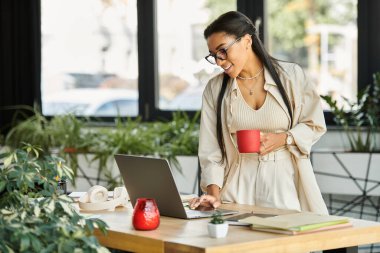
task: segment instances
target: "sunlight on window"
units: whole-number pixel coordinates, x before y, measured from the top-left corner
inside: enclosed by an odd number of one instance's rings
[[[299,63],[304,69],[311,80],[316,86],[319,93],[325,95],[331,95],[342,102],[342,96],[352,100],[356,99],[357,89],[357,3],[358,0],[341,0],[337,1],[331,0],[310,1],[306,0],[266,0],[267,25],[268,28],[266,36],[267,40],[266,43],[268,49],[273,56],[279,59]],[[324,105],[324,109],[328,109],[328,105]]]
[[[138,112],[138,96],[137,89],[138,67],[137,44],[137,0],[41,0],[42,57],[42,107],[44,115],[52,115],[71,112],[78,115],[95,116],[136,116]]]
[[[221,1],[217,0],[208,0],[186,1],[177,0],[173,1],[167,0],[160,0],[157,6],[158,11],[157,20],[159,58],[159,79],[160,109],[173,110],[199,110],[201,107],[202,94],[205,86],[210,78],[221,71],[219,67],[210,64],[203,58],[208,54],[208,50],[206,42],[203,36],[203,31],[210,22],[221,14],[228,11],[236,10],[236,0]]]

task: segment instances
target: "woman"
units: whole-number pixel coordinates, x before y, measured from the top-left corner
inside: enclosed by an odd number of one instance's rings
[[[202,171],[201,186],[205,194],[191,201],[190,206],[195,209],[198,205],[217,207],[223,202],[230,202],[276,208],[298,210],[327,214],[327,209],[317,185],[309,157],[311,147],[326,131],[324,118],[319,96],[312,85],[308,82],[302,69],[296,64],[278,61],[269,55],[258,38],[256,29],[250,19],[241,13],[232,11],[220,16],[205,29],[204,34],[210,53],[206,58],[210,63],[215,64],[224,69],[224,73],[218,75],[210,80],[203,93],[203,97],[199,143],[199,157]],[[240,154],[236,142],[236,131],[243,129],[260,129],[261,133],[259,154]]]

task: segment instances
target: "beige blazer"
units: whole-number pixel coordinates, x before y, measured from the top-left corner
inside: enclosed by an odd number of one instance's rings
[[[293,125],[289,126],[289,130],[294,137],[295,145],[288,147],[291,152],[296,171],[298,197],[303,211],[309,211],[324,214],[328,213],[326,206],[322,198],[320,190],[317,184],[310,160],[310,153],[311,147],[326,131],[326,127],[322,107],[321,109],[320,98],[314,87],[307,79],[302,69],[298,65],[291,63],[281,63],[283,70],[280,70],[280,77],[291,102],[293,113]],[[222,123],[223,135],[227,156],[224,164],[220,164],[221,154],[216,135],[216,118],[217,98],[222,84],[223,74],[219,74],[209,81],[203,93],[200,130],[199,143],[199,149],[198,153],[202,172],[201,177],[201,186],[204,192],[209,184],[217,184],[221,189],[221,193],[223,197],[224,186],[231,180],[239,165],[239,153],[235,143],[230,133],[231,124],[237,98],[237,86],[236,79],[230,79],[223,99],[222,108]],[[264,89],[271,93],[281,106],[289,118],[290,125],[290,116],[278,88],[267,69],[264,69],[265,82]]]

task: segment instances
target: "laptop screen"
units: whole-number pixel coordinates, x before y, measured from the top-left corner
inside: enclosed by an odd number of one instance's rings
[[[115,159],[124,181],[125,186],[128,192],[132,205],[135,205],[137,198],[154,198],[159,209],[161,215],[165,216],[181,218],[187,218],[185,210],[183,206],[182,201],[171,172],[169,163],[166,159],[147,157],[126,155],[116,154]]]

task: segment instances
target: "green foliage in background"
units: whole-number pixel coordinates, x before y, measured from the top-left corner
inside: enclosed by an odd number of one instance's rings
[[[380,147],[376,145],[377,143],[376,134],[379,130],[380,104],[380,72],[378,72],[373,75],[373,83],[358,93],[356,102],[350,102],[347,98],[343,98],[349,109],[348,111],[344,105],[338,107],[338,102],[332,96],[324,95],[321,96],[324,101],[329,105],[334,116],[334,119],[338,125],[342,126],[348,138],[352,151],[361,152],[379,151]]]
[[[71,114],[54,116],[49,120],[42,115],[37,109],[28,108],[34,112],[34,115],[21,121],[16,123],[5,138],[5,144],[12,148],[17,148],[25,142],[40,146],[52,153],[56,153],[65,159],[74,172],[74,178],[76,177],[79,166],[78,161],[78,154],[82,155],[91,163],[96,163],[99,169],[98,173],[104,175],[108,182],[108,187],[114,187],[121,184],[119,177],[113,178],[111,170],[107,165],[114,155],[119,153],[126,154],[156,156],[166,158],[181,171],[181,168],[176,157],[182,155],[197,155],[198,144],[199,120],[199,111],[193,118],[189,118],[185,112],[179,112],[173,113],[173,119],[169,121],[142,122],[140,118],[133,119],[117,117],[115,123],[115,127],[94,127],[93,123],[86,118],[78,118]]]
[[[11,147],[19,147],[23,146],[23,142],[35,144],[39,146],[44,150],[48,150],[50,146],[51,141],[50,134],[46,132],[46,127],[49,123],[46,117],[43,116],[39,111],[40,111],[38,107],[33,108],[29,106],[16,106],[13,108],[15,111],[14,118],[21,118],[22,121],[12,123],[15,125],[17,124],[17,127],[12,127],[6,136],[5,143]],[[11,107],[6,109],[12,109]],[[32,114],[32,116],[29,115]]]
[[[100,246],[97,240],[93,235],[94,227],[98,227],[102,232],[106,232],[106,224],[98,219],[85,219],[76,212],[72,206],[73,201],[59,190],[56,177],[72,179],[73,173],[71,169],[66,166],[63,159],[45,154],[42,149],[27,144],[22,148],[9,152],[0,153],[0,239],[0,252],[8,253],[15,252],[110,252],[105,248]]]
[[[129,118],[127,119],[117,118],[115,128],[110,128],[90,129],[92,136],[97,136],[91,138],[94,142],[88,150],[95,155],[92,161],[98,161],[100,169],[107,179],[111,188],[119,184],[117,178],[113,178],[106,165],[109,158],[113,158],[115,154],[125,154],[155,156],[165,158],[181,172],[183,172],[176,156],[197,155],[198,145],[199,121],[199,112],[191,119],[183,112],[175,112],[171,121],[142,122],[139,118],[133,120]]]
[[[311,26],[317,24],[332,24],[345,26],[349,24],[356,24],[357,14],[357,7],[354,0],[345,0],[339,1],[339,4],[333,4],[336,2],[329,0],[269,0],[267,9],[269,13],[268,14],[268,32],[273,40],[270,51],[277,55],[285,54],[285,52],[290,51],[294,52],[295,49],[299,49],[305,47],[305,39],[307,36],[307,29]],[[294,59],[290,58],[285,60],[300,62],[300,59]]]

